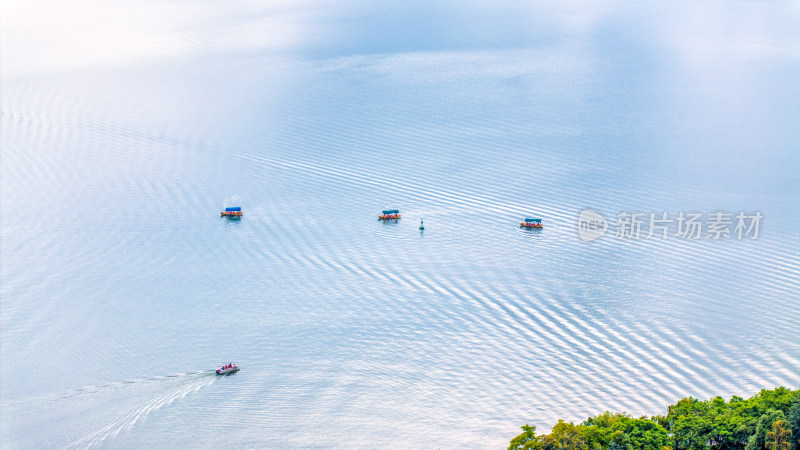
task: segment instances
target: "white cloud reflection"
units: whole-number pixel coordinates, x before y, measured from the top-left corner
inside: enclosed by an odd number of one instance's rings
[[[309,29],[302,30],[307,18],[297,2],[269,2],[268,9],[258,2],[109,2],[98,0],[83,0],[71,2],[48,0],[7,1],[3,4],[2,25],[2,71],[4,78],[57,71],[127,65],[142,59],[204,51],[251,48],[278,50],[290,49],[306,36],[312,34]]]
[[[2,73],[6,77],[83,68],[127,65],[141,59],[181,54],[242,49],[270,51],[309,51],[327,57],[367,54],[407,53],[540,47],[568,43],[592,51],[617,45],[636,45],[656,51],[673,53],[677,62],[704,66],[721,54],[799,58],[800,36],[797,25],[800,14],[799,2],[679,2],[644,4],[636,2],[511,2],[498,5],[485,1],[461,2],[385,2],[277,1],[243,0],[223,2],[152,2],[81,0],[66,3],[54,0],[4,0],[2,20]]]

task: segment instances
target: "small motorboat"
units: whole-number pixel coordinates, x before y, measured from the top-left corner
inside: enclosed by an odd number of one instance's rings
[[[236,364],[227,364],[229,365],[225,365],[220,368],[216,369],[216,374],[221,375],[226,375],[230,373],[235,372],[239,370],[239,366]]]
[[[241,207],[227,207],[224,211],[220,212],[220,215],[226,217],[239,217],[243,215],[243,212],[241,211]]]
[[[525,220],[524,221],[520,223],[520,227],[523,228],[542,228],[542,226],[541,219],[537,218],[525,218]]]
[[[400,218],[401,218],[401,216],[399,212],[399,210],[383,210],[382,213],[378,217],[379,220],[396,220]]]

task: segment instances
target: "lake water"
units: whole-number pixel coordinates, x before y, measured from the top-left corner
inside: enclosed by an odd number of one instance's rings
[[[736,2],[650,6],[614,2],[575,4],[389,2],[173,2],[56,4],[45,1],[4,6],[0,214],[0,364],[2,447],[169,447],[503,448],[525,422],[545,430],[559,418],[578,421],[605,410],[654,415],[684,396],[751,395],[763,387],[800,387],[800,127],[800,36],[797,4]],[[589,207],[617,226],[620,213],[728,212],[762,215],[758,238],[686,240],[670,234],[667,239],[578,239],[576,217]],[[212,369],[232,360],[243,367],[234,376],[216,377]],[[517,224],[528,215],[543,218],[543,230],[522,231]],[[393,224],[377,221],[379,210],[397,208],[405,217]],[[242,206],[242,221],[223,220],[218,213],[225,206]]]

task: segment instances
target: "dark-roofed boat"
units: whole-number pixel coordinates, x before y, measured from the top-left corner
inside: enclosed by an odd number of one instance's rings
[[[227,207],[224,211],[220,213],[221,216],[232,217],[238,217],[243,215],[243,212],[241,211],[241,207]]]
[[[401,213],[400,215],[399,210],[383,210],[382,213],[378,217],[379,220],[396,220],[400,218],[401,218]]]
[[[525,228],[542,228],[542,226],[541,219],[537,218],[525,218],[525,220],[524,221],[520,223],[520,227]]]

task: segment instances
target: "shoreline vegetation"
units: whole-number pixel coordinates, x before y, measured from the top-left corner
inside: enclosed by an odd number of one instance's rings
[[[685,398],[668,407],[666,415],[634,418],[625,413],[606,412],[589,418],[579,424],[559,420],[548,434],[536,434],[536,427],[527,425],[521,427],[523,432],[511,440],[508,450],[553,450],[557,449],[594,450],[602,449],[617,450],[688,450],[703,449],[726,450],[800,450],[800,391],[779,387],[771,390],[762,390],[751,398],[746,399],[736,396],[727,401],[718,396],[708,400],[701,400],[690,397]]]

